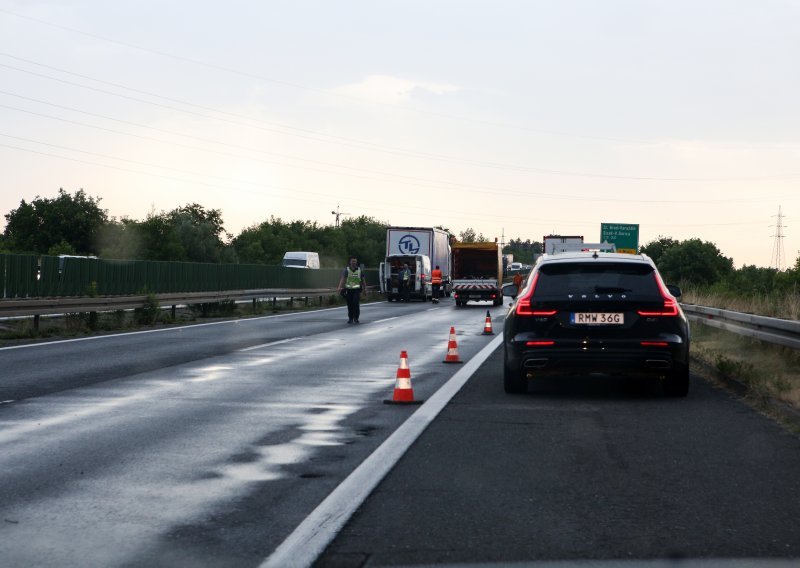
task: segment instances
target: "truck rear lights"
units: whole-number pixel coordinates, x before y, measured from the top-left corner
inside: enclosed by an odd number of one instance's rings
[[[645,317],[677,316],[679,312],[677,300],[670,294],[661,280],[654,272],[653,275],[655,279],[664,302],[663,306],[661,310],[637,310],[638,315]]]
[[[540,341],[527,341],[525,345],[527,346],[525,347],[538,347],[551,346],[555,344],[555,342],[553,341],[546,340],[542,340]]]

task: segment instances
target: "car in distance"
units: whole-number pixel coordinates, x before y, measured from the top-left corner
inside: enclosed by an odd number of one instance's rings
[[[677,286],[666,285],[652,260],[644,254],[622,254],[598,252],[568,252],[541,256],[521,290],[511,283],[503,288],[504,295],[516,297],[505,317],[503,332],[504,352],[504,386],[507,393],[526,393],[529,380],[540,377],[602,373],[612,375],[654,376],[662,380],[664,394],[681,397],[688,395],[690,327],[677,299],[682,293]]]

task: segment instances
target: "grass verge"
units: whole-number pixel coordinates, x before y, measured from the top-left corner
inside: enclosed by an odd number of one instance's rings
[[[694,364],[693,371],[712,381],[729,387],[744,398],[752,406],[778,420],[794,432],[800,434],[800,352],[791,349],[749,338],[699,323],[692,323],[691,356]]]

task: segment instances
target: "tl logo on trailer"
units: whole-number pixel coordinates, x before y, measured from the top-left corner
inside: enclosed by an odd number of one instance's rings
[[[408,254],[417,254],[420,250],[421,246],[419,240],[414,236],[410,234],[406,234],[401,237],[398,243],[398,246],[401,253]]]

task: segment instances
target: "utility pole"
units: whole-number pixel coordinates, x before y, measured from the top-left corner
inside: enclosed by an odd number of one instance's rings
[[[776,230],[774,235],[772,235],[775,239],[773,247],[773,251],[770,266],[779,271],[783,270],[784,256],[785,258],[783,239],[784,239],[783,230],[784,227],[783,222],[784,217],[781,212],[781,208],[779,205],[779,210],[777,216],[777,224],[770,226],[775,226]]]
[[[335,227],[338,228],[340,227],[340,216],[349,215],[351,214],[347,213],[343,213],[339,211],[339,204],[337,204],[337,206],[336,210],[331,212],[335,217]]]

